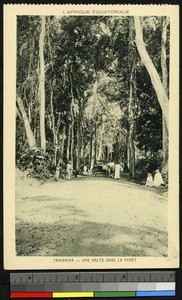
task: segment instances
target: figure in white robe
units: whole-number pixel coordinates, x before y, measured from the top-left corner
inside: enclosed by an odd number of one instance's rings
[[[86,165],[84,165],[83,170],[83,175],[88,175],[88,170]]]
[[[114,179],[120,179],[120,174],[121,168],[120,164],[116,163],[118,164],[115,164],[115,168]]]
[[[66,166],[66,179],[70,180],[71,179],[72,171],[72,166],[70,161],[69,161]]]
[[[58,181],[60,176],[60,168],[58,164],[56,167],[55,178],[55,180]]]
[[[159,187],[159,186],[164,184],[164,182],[161,174],[159,170],[158,169],[155,171],[154,182],[154,186]]]
[[[154,186],[153,178],[151,173],[148,173],[145,186],[147,187],[151,187]]]

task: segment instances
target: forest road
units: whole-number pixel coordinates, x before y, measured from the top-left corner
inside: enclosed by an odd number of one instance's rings
[[[26,184],[26,181],[17,182],[16,187],[16,247],[17,255],[40,256],[167,256],[168,241],[167,228],[167,198],[154,192],[149,189],[130,182],[120,181],[101,177],[95,178],[85,178],[68,181],[50,182],[42,185]]]

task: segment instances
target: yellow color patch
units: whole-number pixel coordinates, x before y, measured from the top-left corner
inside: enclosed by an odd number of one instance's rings
[[[53,292],[53,298],[71,298],[86,297],[94,297],[94,292]]]

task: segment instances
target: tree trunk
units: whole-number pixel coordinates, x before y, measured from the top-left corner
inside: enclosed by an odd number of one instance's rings
[[[37,147],[34,135],[31,129],[29,121],[25,110],[24,107],[23,103],[20,97],[17,97],[17,104],[22,117],[25,129],[27,140],[28,144],[30,149],[35,149]]]
[[[151,79],[152,84],[154,88],[160,105],[166,122],[167,130],[169,126],[169,102],[168,97],[159,75],[147,51],[145,45],[143,38],[142,25],[141,27],[140,17],[136,16],[134,16],[135,25],[136,37],[136,43],[138,51],[143,62],[148,72]]]
[[[72,97],[70,110],[71,114],[71,148],[70,153],[71,161],[72,169],[73,171],[74,163],[74,98],[73,89],[72,74],[71,76],[72,72],[71,70],[70,77],[71,91],[71,95]],[[71,69],[72,71],[72,67],[71,65]]]
[[[96,164],[97,158],[97,139],[98,141],[97,134],[97,124],[95,121],[95,125],[93,126],[95,126],[94,131],[95,138],[94,149],[94,164]]]
[[[162,157],[162,172],[163,174],[167,174],[168,172],[168,144],[169,146],[168,132],[166,124],[164,117],[162,119],[162,149],[163,147],[162,152],[163,154],[162,155],[163,159]]]
[[[131,70],[129,82],[129,94],[128,115],[129,125],[128,136],[128,158],[129,172],[131,177],[135,179],[135,156],[134,137],[135,117],[135,113],[136,93],[136,47],[133,47],[134,36],[133,35],[133,19],[130,19],[129,38],[130,42],[129,43],[129,47],[128,51],[129,55],[128,60],[128,66]]]
[[[70,160],[70,148],[71,134],[71,124],[69,124],[68,132],[67,139],[67,146],[66,155],[67,161]]]
[[[83,131],[83,127],[81,123],[81,149],[80,156],[83,161],[84,157],[84,143],[83,140],[84,142]]]
[[[72,169],[73,171],[74,163],[74,118],[73,116],[71,127],[71,148],[70,153],[71,161]]]
[[[56,166],[57,162],[57,152],[58,140],[56,131],[55,126],[55,119],[54,115],[53,102],[53,90],[51,82],[50,84],[50,88],[51,92],[50,96],[50,100],[51,116],[51,127],[53,134],[53,140],[55,152],[54,153],[54,163]]]
[[[98,99],[97,94],[97,88],[98,84],[97,80],[94,84],[93,89],[93,107],[92,111],[93,117],[94,122],[93,122],[94,138],[94,149],[93,153],[94,155],[93,159],[95,165],[96,162],[97,148],[97,120],[98,122],[97,117],[98,119],[97,112],[97,103]]]
[[[45,153],[46,149],[46,144],[45,125],[45,73],[44,54],[44,49],[45,29],[45,16],[41,16],[41,30],[39,40],[39,51],[40,67],[39,86],[39,92],[40,102],[39,106],[40,114],[40,132],[41,148]]]
[[[76,168],[79,173],[80,168],[80,164],[81,150],[81,145],[80,136],[81,138],[80,130],[80,126],[78,123],[77,134],[77,151],[76,164]]]
[[[167,30],[167,21],[165,16],[163,17],[162,18],[162,28],[161,45],[161,63],[162,75],[162,79],[163,85],[167,95],[168,95],[168,74],[166,58],[166,48]]]
[[[77,155],[76,164],[76,168],[79,173],[80,169],[80,165],[81,153],[82,144],[81,146],[82,140],[81,124],[82,116],[82,110],[81,101],[79,98],[78,103],[78,119],[77,136]]]
[[[91,140],[90,155],[90,171],[92,172],[94,166],[95,152],[95,135],[96,134],[92,133]]]
[[[55,129],[55,142],[54,146],[55,152],[55,164],[56,166],[59,159],[59,155],[58,151],[59,153],[60,135],[59,131],[61,120],[61,115],[59,111],[58,115],[57,126],[56,125],[57,129]]]
[[[97,160],[101,160],[102,152],[103,137],[104,131],[104,123],[102,123],[100,131],[100,140],[99,149],[98,153]]]
[[[166,59],[166,49],[167,29],[167,20],[165,16],[163,16],[162,19],[162,27],[161,46],[161,63],[162,75],[162,79],[163,85],[167,94],[168,94],[168,73]],[[162,172],[165,174],[167,174],[168,170],[168,147],[169,141],[168,136],[168,132],[164,116],[163,114],[162,119],[162,139],[163,153]]]
[[[18,108],[16,108],[16,118],[17,116],[21,119],[19,120],[23,120]]]
[[[53,90],[51,82],[50,85],[50,91],[51,89],[50,102],[51,113],[52,127],[53,136],[54,142],[54,146],[56,143],[57,137],[56,137],[55,122],[54,112],[53,103]]]
[[[136,70],[136,66],[135,57],[134,60],[131,72],[130,79],[130,89],[129,104],[128,108],[129,120],[129,126],[128,145],[129,165],[129,169],[131,177],[134,178],[135,178],[135,156],[134,137],[134,110],[136,86],[136,78],[135,74]]]
[[[64,153],[65,141],[66,137],[65,130],[65,124],[63,127],[62,134],[62,138],[60,148],[60,157],[63,161]]]

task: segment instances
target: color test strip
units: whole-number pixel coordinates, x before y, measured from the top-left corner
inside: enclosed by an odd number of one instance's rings
[[[13,292],[10,294],[10,298],[52,298],[52,292]]]
[[[78,298],[82,297],[80,298],[85,297],[94,297],[94,292],[71,292],[55,293],[53,291],[53,298]]]
[[[88,298],[100,297],[104,298],[125,297],[146,297],[153,296],[151,297],[162,296],[175,296],[175,290],[166,290],[162,291],[142,291],[130,292],[132,291],[127,292],[115,291],[117,292],[112,291],[98,292],[51,292],[43,292],[45,293],[37,292],[13,292],[10,294],[10,298],[32,298],[38,298],[36,299],[45,298],[85,298],[90,297]]]

